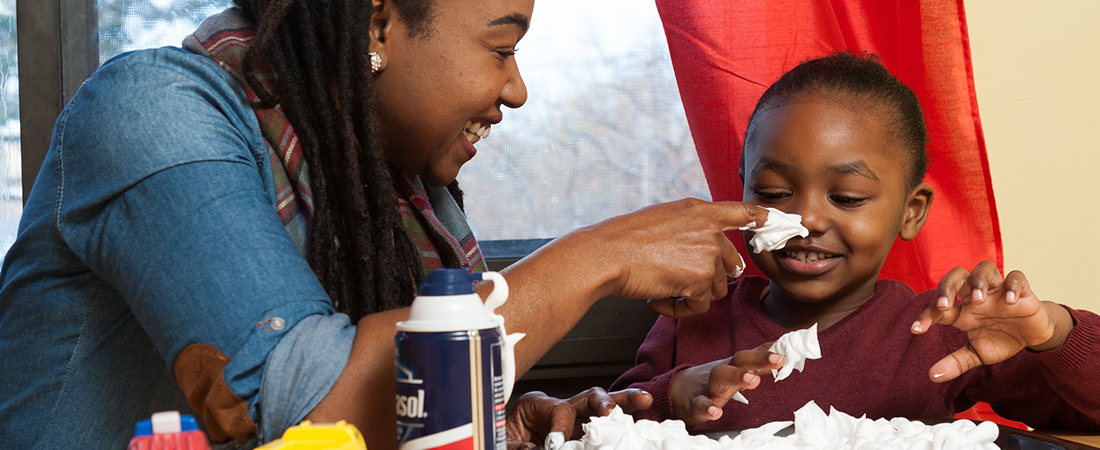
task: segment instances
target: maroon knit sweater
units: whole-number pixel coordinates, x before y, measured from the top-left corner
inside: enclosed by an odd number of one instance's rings
[[[923,335],[911,335],[909,328],[921,311],[937,297],[934,289],[917,295],[901,282],[881,279],[876,285],[874,296],[857,310],[818,335],[822,359],[807,360],[804,369],[777,383],[766,375],[758,388],[744,392],[750,403],[728,402],[721,419],[696,427],[700,430],[753,428],[772,421],[793,420],[793,412],[811,400],[827,411],[829,407],[858,417],[944,420],[982,400],[989,403],[1000,416],[1026,423],[1031,427],[1100,431],[1100,315],[1068,308],[1076,323],[1063,347],[1040,353],[1024,351],[999,364],[972,369],[955,380],[939,384],[929,381],[928,372],[933,364],[966,343],[966,336],[954,327],[937,325]],[[684,368],[732,356],[736,351],[755,348],[788,332],[766,315],[761,296],[769,281],[758,277],[748,277],[731,284],[730,295],[701,316],[677,320],[660,316],[639,350],[635,366],[614,383],[611,389],[642,388],[654,395],[653,408],[634,414],[637,419],[665,420],[675,418],[669,396],[671,375]]]

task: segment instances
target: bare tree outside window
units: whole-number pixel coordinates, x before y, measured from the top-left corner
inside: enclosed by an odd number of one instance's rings
[[[555,0],[536,2],[532,26],[520,44],[516,56],[529,93],[528,104],[517,110],[504,110],[505,121],[493,127],[491,137],[478,143],[479,153],[459,174],[460,183],[467,195],[466,210],[478,239],[525,239],[552,238],[603,219],[653,204],[685,197],[710,198],[679,97],[661,23],[653,0]]]
[[[20,216],[22,211],[22,174],[20,148],[19,94],[16,28],[15,0],[0,0],[0,256],[5,254],[14,241]]]
[[[466,206],[471,225],[480,240],[551,238],[614,215],[625,213],[651,204],[686,197],[709,198],[676,87],[661,24],[653,0],[537,0],[531,29],[520,44],[517,58],[530,96],[524,108],[504,111],[505,121],[493,127],[491,136],[477,144],[479,154],[464,167],[458,178],[466,194]],[[128,50],[179,44],[206,16],[232,5],[231,0],[98,0],[100,61]]]
[[[232,0],[96,0],[99,30],[100,63],[105,62],[112,57],[124,52],[139,49],[181,45],[183,38],[190,34],[202,21],[205,17],[232,6]]]

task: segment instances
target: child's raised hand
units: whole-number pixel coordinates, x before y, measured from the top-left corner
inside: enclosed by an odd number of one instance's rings
[[[948,273],[939,283],[937,301],[922,312],[910,330],[915,334],[922,334],[935,323],[953,326],[967,333],[969,341],[966,345],[934,364],[928,373],[934,382],[943,382],[954,379],[972,368],[998,363],[1026,348],[1039,351],[1057,348],[1065,341],[1074,322],[1066,309],[1054,303],[1038,300],[1021,271],[1013,271],[1003,278],[994,263],[986,261],[979,264],[971,273],[962,268],[957,268]]]
[[[755,349],[737,352],[733,357],[720,360],[682,370],[673,377],[670,393],[670,398],[676,418],[682,420],[689,426],[695,426],[722,417],[722,407],[736,394],[743,389],[754,389],[760,384],[760,374],[769,374],[772,369],[779,369],[783,366],[784,356],[767,351],[772,343],[767,343]]]

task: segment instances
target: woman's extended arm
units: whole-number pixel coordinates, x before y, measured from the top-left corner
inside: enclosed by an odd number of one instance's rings
[[[522,375],[575,325],[598,299],[611,295],[642,299],[669,299],[650,303],[663,314],[684,317],[705,312],[710,302],[726,295],[727,277],[744,263],[723,232],[766,220],[767,210],[738,202],[714,203],[697,200],[683,200],[654,206],[608,220],[560,237],[502,272],[510,287],[510,298],[499,311],[506,317],[507,331],[528,333],[516,347],[517,377]],[[396,430],[393,339],[396,332],[395,323],[407,318],[408,308],[366,316],[359,321],[350,360],[334,387],[308,418],[315,421],[345,420],[361,428],[371,450],[396,449]]]

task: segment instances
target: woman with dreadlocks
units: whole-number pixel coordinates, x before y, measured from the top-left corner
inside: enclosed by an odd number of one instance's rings
[[[474,144],[502,119],[501,107],[521,107],[527,94],[512,54],[529,25],[534,0],[235,0],[236,7],[207,19],[180,47],[132,52],[104,64],[77,93],[57,121],[50,151],[27,201],[17,239],[4,260],[0,298],[0,445],[9,448],[123,448],[135,422],[157,411],[175,409],[198,415],[211,440],[251,446],[277,437],[300,420],[347,420],[362,429],[372,450],[395,447],[393,324],[404,319],[421,275],[441,266],[484,270],[484,262],[462,214],[462,197],[454,181],[460,167],[477,153]],[[517,349],[517,373],[522,375],[602,297],[655,298],[654,309],[677,318],[698,313],[726,293],[727,276],[743,264],[722,231],[765,220],[766,212],[748,205],[685,200],[651,207],[564,235],[505,271],[512,293],[503,310],[510,330],[528,333]],[[611,397],[598,391],[590,404],[605,404]]]

